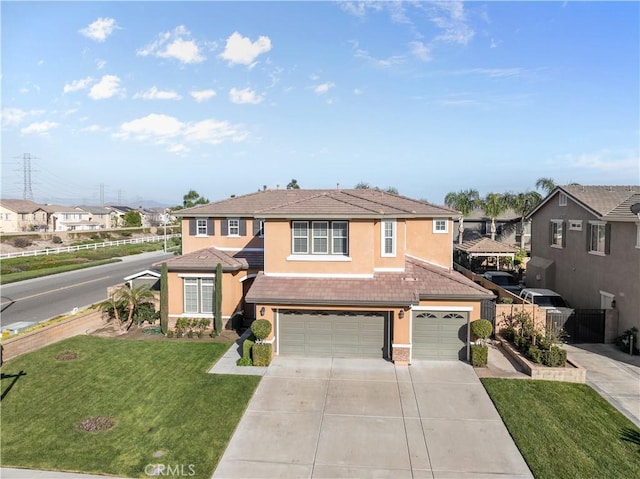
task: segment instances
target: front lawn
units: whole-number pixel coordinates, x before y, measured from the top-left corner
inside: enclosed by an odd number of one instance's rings
[[[637,477],[640,470],[640,430],[630,421],[587,385],[545,381],[486,378],[481,380],[522,454],[536,478],[614,478]]]
[[[212,342],[152,341],[131,341],[80,335],[9,361],[2,368],[1,436],[2,446],[2,466],[53,470],[76,471],[132,477],[148,477],[155,463],[165,466],[165,470],[181,471],[190,477],[210,478],[260,379],[254,376],[211,375],[206,372],[230,345]],[[77,425],[92,417],[107,418],[94,421],[96,426],[113,423],[113,428],[99,432],[80,430]]]

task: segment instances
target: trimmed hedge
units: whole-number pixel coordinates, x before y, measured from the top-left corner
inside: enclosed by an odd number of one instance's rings
[[[484,340],[488,338],[491,334],[493,330],[492,324],[489,320],[483,319],[479,319],[471,322],[471,329],[473,334],[479,339]]]
[[[474,367],[486,367],[488,362],[488,346],[474,344],[476,345],[471,345],[471,362]]]
[[[272,344],[268,343],[258,343],[253,346],[252,350],[253,356],[253,366],[267,366],[270,364],[272,357]]]

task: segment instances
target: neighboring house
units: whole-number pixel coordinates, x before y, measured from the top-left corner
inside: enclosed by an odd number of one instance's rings
[[[241,310],[250,318],[267,319],[274,325],[270,339],[277,355],[383,357],[405,365],[413,359],[469,359],[469,322],[480,318],[482,300],[494,298],[493,294],[453,270],[452,253],[453,220],[459,213],[451,209],[375,190],[293,190],[266,190],[176,212],[182,219],[182,255],[168,261],[169,315],[172,322],[179,317],[212,317],[216,266],[219,262],[223,269],[223,315],[226,319]]]
[[[124,215],[131,211],[137,211],[137,210],[128,206],[116,205],[109,205],[104,207],[111,211],[111,223],[110,228],[118,228],[123,227],[124,223]]]
[[[640,328],[640,216],[631,212],[631,206],[640,203],[640,186],[572,186],[559,186],[528,215],[532,222],[531,259],[527,266],[526,284],[530,287],[547,288],[559,292],[574,308],[613,309],[618,312],[618,334],[634,326]]]
[[[113,214],[112,211],[107,208],[100,206],[81,205],[75,207],[75,209],[89,213],[88,220],[94,222],[98,224],[98,228],[102,229],[106,228],[110,228],[112,223],[111,215]]]
[[[90,219],[91,214],[89,212],[73,207],[58,205],[52,205],[48,204],[42,206],[42,209],[47,212],[48,231],[56,232],[63,231],[84,231],[97,230],[101,224]]]
[[[47,231],[47,213],[42,209],[42,205],[29,200],[11,199],[0,199],[0,232],[5,233],[37,231]]]
[[[521,217],[515,212],[509,209],[496,219],[496,241],[509,244],[519,245],[522,232]],[[491,218],[481,209],[478,208],[471,211],[468,216],[464,218],[464,228],[463,241],[469,241],[484,237],[490,236],[491,226]],[[525,249],[529,249],[531,232],[530,227],[530,222],[526,221],[524,225]],[[454,224],[454,241],[458,241],[457,235],[459,224],[457,218]]]

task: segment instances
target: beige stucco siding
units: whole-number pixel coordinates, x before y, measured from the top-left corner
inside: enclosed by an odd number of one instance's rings
[[[214,234],[202,235],[190,235],[189,224],[190,218],[184,218],[182,221],[182,248],[183,254],[187,254],[202,249],[210,247],[234,249],[240,250],[246,248],[263,248],[264,244],[263,238],[258,237],[253,235],[252,223],[253,219],[246,219],[246,236],[223,236],[221,223],[226,219],[216,218],[213,219],[214,227]]]
[[[430,262],[446,268],[451,268],[453,260],[452,256],[453,240],[452,232],[453,226],[453,221],[447,219],[447,224],[448,228],[446,233],[433,233],[433,219],[412,219],[407,221],[407,253]]]

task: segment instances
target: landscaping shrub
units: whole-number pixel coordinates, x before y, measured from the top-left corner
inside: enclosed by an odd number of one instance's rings
[[[501,299],[500,297],[499,303],[504,304],[513,304],[513,298],[509,297],[502,297]]]
[[[474,367],[486,367],[488,360],[488,346],[484,345],[475,344],[471,346],[471,362]]]
[[[133,315],[134,322],[137,326],[147,321],[150,324],[154,324],[159,317],[160,313],[155,310],[155,306],[151,303],[142,303],[137,306],[134,316]]]
[[[493,327],[490,321],[485,319],[479,319],[471,322],[471,330],[474,335],[480,340],[481,344],[484,344],[485,340],[490,336],[493,330]]]
[[[553,367],[564,367],[566,363],[567,354],[565,350],[557,346],[553,346],[548,350],[542,351],[541,358],[542,364],[546,366]]]
[[[245,339],[243,343],[242,349],[243,349],[242,357],[251,359],[251,352],[253,347],[255,343],[254,339],[256,339],[252,336],[249,336],[251,337]]]
[[[252,349],[253,361],[253,366],[267,366],[270,364],[272,357],[272,344],[262,342],[254,345]]]
[[[55,244],[62,244],[63,242],[63,240],[58,236],[56,235],[52,237],[51,241]]]
[[[168,330],[166,334],[167,336],[167,338],[173,338],[174,336],[174,332],[172,330]]]
[[[24,248],[32,245],[33,244],[30,239],[23,237],[18,237],[13,239],[13,246],[19,248]]]
[[[542,361],[542,350],[537,346],[530,346],[528,350],[527,356],[532,362],[540,364]]]
[[[236,365],[239,366],[252,366],[252,363],[251,358],[241,357],[236,361]]]
[[[251,331],[258,341],[262,341],[268,337],[270,333],[272,328],[271,324],[268,320],[263,319],[254,321],[251,325]]]

